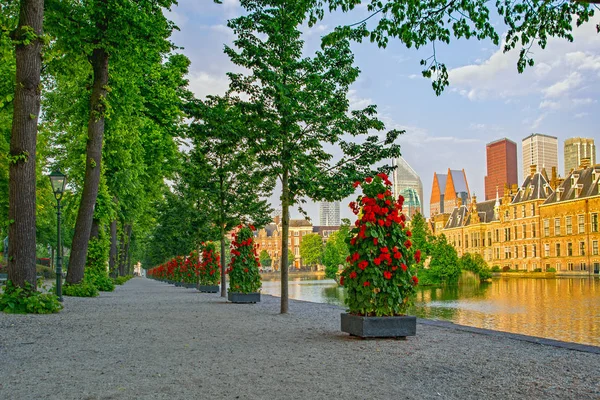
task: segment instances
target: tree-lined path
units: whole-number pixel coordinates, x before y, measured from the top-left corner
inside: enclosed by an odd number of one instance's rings
[[[293,301],[293,313],[279,315],[279,299],[263,295],[261,303],[249,305],[227,303],[220,297],[137,277],[98,298],[65,298],[65,310],[53,315],[0,315],[0,399],[7,399],[307,399],[401,399],[568,398],[591,399],[600,397],[600,354],[539,345],[505,336],[492,336],[424,324],[418,324],[418,335],[407,340],[360,340],[351,338],[339,330],[341,307]]]

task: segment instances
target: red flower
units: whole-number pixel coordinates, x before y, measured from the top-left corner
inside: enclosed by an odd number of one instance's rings
[[[402,256],[400,252],[395,252],[394,254],[394,258],[396,259],[400,259]]]
[[[401,269],[404,271],[407,271],[407,267],[406,264],[402,263],[401,265]]]
[[[353,279],[357,277],[357,273],[354,271],[353,271],[349,274],[349,278]]]
[[[389,253],[389,251],[387,247],[384,247],[380,249],[381,253]]]
[[[404,246],[408,249],[410,248],[412,244],[410,240],[407,239],[404,243]]]
[[[372,182],[372,178],[371,177],[367,177],[366,179],[365,177],[365,182],[370,184]]]
[[[384,271],[383,275],[384,275],[385,278],[389,280],[390,279],[392,278],[392,273],[389,271]]]
[[[344,286],[344,277],[342,276],[341,275],[340,280],[339,282],[341,286]]]
[[[355,245],[356,239],[356,237],[354,237],[350,240],[350,244],[352,245]]]
[[[395,271],[399,268],[397,266],[392,266],[392,271]]]
[[[380,219],[379,218],[378,223],[381,227],[382,226],[385,224],[385,221]]]
[[[356,188],[360,185],[360,181],[356,181],[355,183],[354,181],[353,187]]]
[[[360,257],[359,253],[357,252],[355,252],[352,256],[352,261],[357,261]]]
[[[249,225],[249,228],[253,231],[257,230],[256,229],[253,225]]]
[[[417,283],[418,285],[418,277],[416,276],[412,276],[413,283],[416,285]]]
[[[379,266],[380,265],[382,260],[379,258],[375,258],[373,262],[377,265]]]
[[[380,193],[378,194],[377,195],[378,199],[384,200],[382,199],[384,199],[384,194]]]
[[[421,251],[419,250],[418,249],[415,253],[414,257],[416,262],[419,263],[421,259]]]
[[[358,267],[362,270],[366,270],[364,269],[368,266],[368,262],[366,261],[361,261],[358,265]]]
[[[409,230],[407,230],[406,233],[408,237],[411,237],[412,236],[412,232]]]
[[[365,287],[366,287],[370,286],[370,282],[366,281],[363,283],[364,288]]]
[[[376,247],[378,243],[378,238],[373,238],[373,243]]]
[[[381,179],[385,181],[386,180],[388,180],[388,176],[384,173],[380,173],[376,175],[381,178]]]
[[[246,273],[249,271],[248,268],[245,268],[244,271]]]

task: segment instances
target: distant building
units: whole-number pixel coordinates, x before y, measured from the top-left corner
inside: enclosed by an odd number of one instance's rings
[[[444,197],[447,175],[445,174],[439,174],[434,172],[431,196],[430,199],[430,216],[434,217],[433,216],[444,213]]]
[[[442,174],[434,173],[434,178],[433,182],[430,209],[430,213],[431,217],[440,214],[451,213],[454,207],[470,202],[471,196],[465,172],[464,170],[454,170],[448,169],[447,174]]]
[[[571,171],[578,169],[581,166],[584,159],[589,159],[589,165],[595,165],[597,160],[596,155],[596,149],[594,139],[577,137],[575,138],[566,139],[564,143],[564,176],[570,175]]]
[[[263,250],[267,251],[272,261],[273,270],[279,270],[282,252],[281,243],[281,217],[275,214],[273,222],[266,225],[254,234],[255,238],[255,243],[259,245],[259,253]],[[289,249],[295,258],[294,262],[288,267],[298,269],[302,267],[302,261],[300,255],[300,247],[302,239],[306,234],[313,233],[313,226],[309,221],[302,219],[290,219],[289,224],[288,243]],[[336,231],[340,227],[336,227]]]
[[[321,237],[324,244],[325,244],[330,236],[335,232],[339,231],[340,227],[341,226],[313,226],[312,229],[312,233],[319,234]]]
[[[402,192],[407,189],[413,189],[417,197],[411,196],[414,202],[418,203],[419,210],[422,214],[423,200],[424,202],[423,191],[423,185],[419,176],[416,172],[407,162],[403,157],[400,157],[393,159],[392,164],[397,167],[393,172],[392,180],[393,182],[393,192],[395,196],[402,194],[406,198],[406,197]]]
[[[522,140],[523,166],[523,177],[528,177],[531,165],[536,165],[539,171],[543,170],[550,171],[554,168],[558,169],[558,139],[552,136],[536,133],[527,137]]]
[[[411,219],[417,212],[421,213],[422,207],[420,199],[418,194],[416,190],[412,188],[406,188],[400,191],[399,195],[403,196],[404,200],[402,209],[402,213]]]
[[[334,202],[320,202],[319,213],[320,226],[339,226],[341,221],[340,220],[340,201]]]
[[[505,138],[486,144],[487,175],[485,177],[485,200],[495,199],[496,194],[498,189],[503,190],[506,185],[511,186],[518,183],[517,150],[517,143]]]

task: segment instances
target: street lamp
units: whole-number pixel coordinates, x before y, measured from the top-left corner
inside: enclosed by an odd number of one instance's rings
[[[62,253],[61,230],[61,207],[60,202],[64,192],[66,181],[66,176],[58,170],[52,172],[49,176],[53,192],[57,202],[57,249],[56,272],[56,294],[60,302],[63,302],[62,291]]]

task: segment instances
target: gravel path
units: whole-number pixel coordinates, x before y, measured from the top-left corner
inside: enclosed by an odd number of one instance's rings
[[[600,399],[600,355],[532,343],[501,335],[489,335],[428,324],[418,324],[417,336],[402,340],[359,340],[339,331],[341,307],[296,301],[290,301],[290,315],[279,315],[279,298],[263,296],[262,302],[254,305],[231,304],[214,294],[206,294],[137,277],[114,291],[91,299],[65,297],[65,310],[56,315],[45,316],[0,314],[0,399],[392,399]]]

